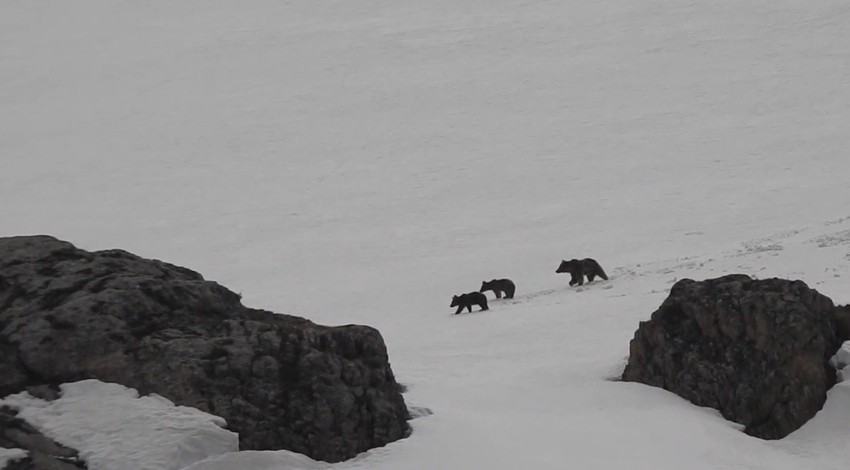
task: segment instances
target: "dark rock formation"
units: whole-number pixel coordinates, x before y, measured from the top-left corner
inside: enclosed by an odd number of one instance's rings
[[[845,305],[843,306],[837,306],[833,313],[833,322],[835,326],[837,340],[841,343],[850,339],[850,305]]]
[[[0,447],[12,449],[22,449],[27,451],[27,457],[8,463],[3,470],[75,470],[87,468],[86,464],[80,459],[76,450],[63,446],[48,438],[24,421],[17,417],[17,412],[7,407],[0,407]]]
[[[716,408],[727,419],[743,424],[748,434],[767,439],[779,439],[798,428],[817,413],[825,402],[827,390],[835,383],[835,373],[828,361],[840,346],[834,330],[832,301],[801,282],[776,279],[754,280],[744,275],[729,275],[700,282],[687,279],[677,282],[666,299],[648,322],[642,322],[630,345],[630,356],[622,379],[665,388],[698,405]]]
[[[0,238],[0,397],[36,385],[51,385],[91,378],[136,388],[143,394],[155,392],[181,405],[189,405],[225,418],[230,429],[239,433],[241,449],[287,449],[329,462],[339,461],[407,436],[409,415],[389,364],[385,343],[377,330],[364,326],[324,327],[298,317],[245,308],[238,295],[190,270],[159,261],[144,259],[121,250],[86,252],[48,236]]]

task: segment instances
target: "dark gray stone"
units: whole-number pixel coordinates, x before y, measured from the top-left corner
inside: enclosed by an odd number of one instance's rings
[[[826,398],[826,392],[835,382],[835,373],[828,361],[841,344],[836,337],[833,316],[835,308],[831,300],[799,281],[776,279],[754,280],[744,275],[729,275],[699,282],[688,279],[677,282],[666,299],[646,323],[642,321],[630,345],[630,356],[622,379],[665,388],[698,405],[716,408],[727,419],[745,425],[745,433],[767,439],[782,438],[802,425],[821,409]]]
[[[845,305],[843,306],[837,306],[833,313],[833,322],[835,325],[837,340],[841,343],[850,339],[850,305]]]
[[[241,449],[287,449],[332,463],[407,436],[410,417],[388,361],[385,343],[377,329],[356,325],[329,327],[317,325],[303,318],[246,308],[238,295],[188,269],[155,260],[144,259],[121,250],[87,252],[48,236],[0,238],[0,397],[35,386],[55,385],[90,378],[136,387],[143,394],[155,392],[181,405],[192,406],[227,419],[229,428],[239,433]]]

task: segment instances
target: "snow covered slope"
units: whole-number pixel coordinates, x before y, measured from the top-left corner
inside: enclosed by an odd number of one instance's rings
[[[90,380],[61,385],[61,397],[53,401],[45,401],[31,396],[25,392],[0,399],[0,406],[9,406],[20,411],[16,417],[23,419],[59,443],[77,449],[90,470],[117,470],[122,468],[144,470],[178,470],[208,457],[238,450],[238,435],[222,428],[226,425],[224,420],[190,407],[176,406],[169,400],[155,395],[140,397],[135,390],[116,384]]]
[[[709,410],[699,409],[663,391],[608,380],[620,373],[637,322],[648,317],[677,277],[704,278],[732,272],[802,279],[842,304],[847,302],[850,196],[845,178],[850,168],[850,61],[846,61],[850,7],[838,0],[641,0],[567,1],[475,0],[185,1],[84,0],[79,2],[7,0],[0,7],[0,235],[48,233],[90,249],[117,247],[191,267],[243,294],[245,304],[305,316],[323,324],[368,323],[385,334],[396,376],[408,386],[407,402],[434,412],[413,422],[414,436],[338,466],[342,468],[724,468],[843,468],[850,454],[830,438],[765,442],[750,438]],[[510,277],[519,286],[516,300],[493,302],[489,312],[452,317],[449,300],[494,277]],[[589,257],[597,258],[613,279],[576,292],[555,270],[561,258]],[[849,426],[822,425],[815,418],[809,436],[846,435]]]
[[[573,290],[565,288],[520,293],[514,300],[491,301],[489,312],[442,317],[444,328],[416,342],[414,333],[394,352],[394,368],[411,389],[405,397],[412,406],[428,406],[435,414],[413,420],[413,437],[363,455],[337,467],[365,469],[492,468],[691,468],[702,469],[735,468],[756,469],[844,468],[850,456],[850,421],[846,416],[846,382],[831,390],[825,410],[803,428],[782,441],[763,441],[743,434],[742,427],[724,420],[715,410],[697,407],[663,390],[612,380],[623,371],[633,330],[663,301],[672,282],[685,277],[700,279],[731,272],[745,272],[757,277],[801,278],[838,301],[848,302],[843,288],[850,269],[850,218],[775,234],[734,245],[713,255],[670,259],[610,268],[611,280]],[[236,467],[276,468],[273,457],[246,454],[217,457],[197,464],[192,470],[218,470],[220,460]],[[283,452],[277,465],[290,464],[291,454]],[[315,468],[311,464],[292,468]]]

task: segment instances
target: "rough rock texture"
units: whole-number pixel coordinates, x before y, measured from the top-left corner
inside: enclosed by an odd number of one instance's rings
[[[718,409],[725,418],[745,425],[745,433],[767,439],[782,438],[802,425],[820,410],[826,398],[826,392],[835,382],[835,373],[828,361],[840,345],[834,330],[832,301],[800,281],[777,279],[754,280],[744,275],[729,275],[700,282],[687,279],[677,282],[666,299],[648,322],[642,322],[630,345],[630,356],[622,379],[665,388],[698,405]]]
[[[61,445],[42,434],[23,420],[17,418],[17,412],[7,407],[0,407],[0,447],[11,449],[22,449],[27,451],[27,457],[11,462],[5,466],[3,470],[75,470],[87,468],[86,464],[79,459],[77,451]]]
[[[840,342],[850,340],[850,305],[845,305],[843,306],[837,306],[833,313],[833,322],[835,326],[837,340]]]
[[[402,438],[407,435],[409,414],[391,370],[384,341],[377,330],[364,326],[324,327],[301,318],[245,308],[238,295],[190,270],[117,250],[87,252],[48,236],[0,238],[0,397],[36,385],[53,385],[90,378],[119,383],[146,393],[155,392],[174,401],[224,417],[230,429],[239,433],[241,449],[287,449],[332,462],[347,459],[358,453]]]

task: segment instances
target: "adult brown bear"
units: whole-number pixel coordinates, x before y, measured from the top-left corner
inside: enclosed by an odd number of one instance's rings
[[[590,258],[586,258],[581,260],[575,259],[568,261],[563,260],[555,273],[569,273],[571,276],[570,286],[579,285],[583,285],[585,275],[588,279],[588,282],[592,282],[597,276],[605,280],[609,279],[598,262]]]

